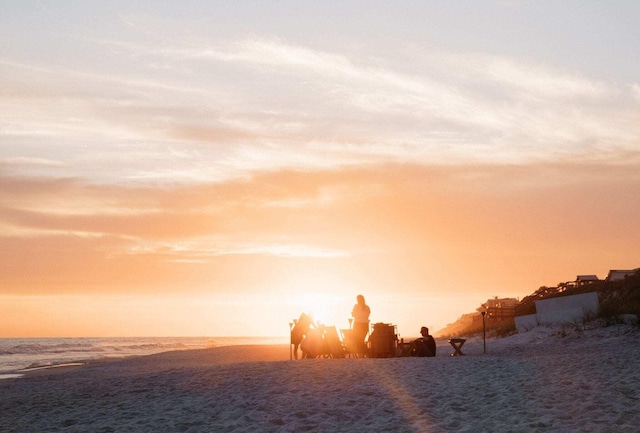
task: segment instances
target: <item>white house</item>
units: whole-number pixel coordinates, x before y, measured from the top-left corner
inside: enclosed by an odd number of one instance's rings
[[[597,292],[590,292],[588,293],[544,299],[535,301],[536,310],[536,314],[515,317],[516,326],[519,332],[523,332],[541,324],[549,324],[570,323],[579,320],[590,314],[597,314],[599,306],[598,296]]]
[[[636,268],[638,269],[628,270],[610,270],[606,278],[606,281],[620,281],[625,279],[625,277],[635,274],[636,272],[640,270],[640,268]]]

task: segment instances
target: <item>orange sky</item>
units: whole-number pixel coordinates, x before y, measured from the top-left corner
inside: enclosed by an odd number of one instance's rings
[[[326,171],[262,173],[246,179],[220,183],[173,187],[144,187],[94,186],[78,180],[30,179],[7,176],[1,178],[2,264],[2,335],[126,335],[173,334],[278,335],[299,312],[325,308],[326,323],[344,327],[356,294],[363,292],[372,308],[372,320],[398,324],[401,334],[414,335],[421,323],[438,329],[493,296],[523,297],[542,286],[570,280],[580,273],[594,273],[604,277],[609,268],[636,268],[640,232],[629,230],[640,210],[640,172],[634,167],[582,163],[536,165],[431,167],[418,165],[374,165]],[[307,294],[325,294],[319,298],[304,299]]]
[[[0,337],[37,336],[287,336],[290,320],[303,312],[314,312],[325,324],[345,327],[357,294],[364,294],[372,310],[371,321],[397,324],[401,336],[415,336],[423,324],[436,331],[492,297],[524,297],[542,286],[573,280],[579,274],[606,276],[608,270],[640,267],[640,187],[640,92],[638,52],[640,6],[633,2],[567,4],[544,0],[536,2],[425,2],[408,4],[343,2],[338,5],[306,2],[167,2],[44,2],[27,0],[2,5],[0,26]]]

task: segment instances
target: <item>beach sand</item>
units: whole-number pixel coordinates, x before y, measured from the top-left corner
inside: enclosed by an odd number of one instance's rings
[[[640,432],[640,334],[637,328],[618,326],[583,331],[565,332],[541,327],[509,338],[487,340],[487,354],[483,353],[482,338],[468,340],[462,350],[467,356],[449,357],[452,349],[446,341],[438,341],[438,356],[434,358],[346,359],[289,360],[289,346],[234,346],[199,350],[171,352],[117,361],[89,363],[83,366],[32,372],[19,379],[0,380],[0,432],[346,432]]]

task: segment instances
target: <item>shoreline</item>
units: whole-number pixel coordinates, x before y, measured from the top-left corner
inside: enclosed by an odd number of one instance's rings
[[[91,362],[82,366],[34,371],[25,377],[0,381],[0,432],[25,433],[46,431],[139,432],[225,432],[364,431],[426,432],[430,433],[487,431],[498,432],[635,432],[640,424],[640,345],[638,328],[611,327],[575,333],[561,338],[553,329],[542,329],[501,339],[487,340],[487,354],[483,353],[482,337],[469,339],[464,347],[465,356],[449,357],[453,349],[440,339],[436,358],[382,358],[289,360],[289,345],[248,345],[166,352],[117,360]]]
[[[51,373],[79,368],[131,362],[144,359],[144,363],[155,363],[159,366],[164,365],[182,365],[184,368],[253,362],[296,361],[290,358],[290,345],[274,343],[258,344],[232,344],[202,348],[174,349],[147,354],[135,354],[89,358],[81,358],[58,362],[0,371],[0,375],[17,374],[27,375]],[[571,332],[563,332],[559,326],[539,326],[528,331],[505,337],[486,337],[488,351],[484,353],[482,334],[463,337],[466,341],[462,349],[465,355],[481,355],[502,354],[516,349],[525,350],[529,346],[562,341],[566,344],[579,340],[585,343],[594,338],[615,338],[633,332],[638,332],[638,328],[630,325],[617,325],[606,327],[597,326]],[[448,342],[450,338],[437,337],[437,357],[453,355],[454,350]],[[297,361],[310,361],[302,359]]]
[[[174,349],[156,353],[79,359],[45,365],[0,371],[0,381],[1,385],[7,378],[1,376],[12,376],[29,377],[63,373],[74,370],[119,364],[131,368],[143,365],[147,368],[198,368],[239,363],[296,361],[308,362],[312,360],[298,359],[290,359],[290,344],[229,344],[229,345],[190,349]],[[517,351],[526,351],[528,346],[535,346],[556,340],[569,344],[577,339],[586,344],[590,338],[584,336],[585,331],[596,338],[612,337],[610,330],[617,327],[598,327],[565,335],[555,326],[540,326],[529,331],[505,337],[486,337],[488,351],[484,353],[483,337],[479,335],[468,336],[462,350],[465,355],[503,355]],[[440,337],[435,339],[437,346],[437,357],[453,355],[454,350],[448,342],[449,338]],[[620,325],[626,331],[620,331],[623,335],[636,329],[631,326]],[[407,359],[405,357],[379,358],[380,359]]]
[[[0,386],[8,380],[60,374],[76,370],[106,367],[104,368],[115,367],[133,369],[141,368],[147,371],[154,370],[159,371],[175,368],[199,368],[238,363],[267,362],[289,361],[289,345],[275,344],[254,344],[250,345],[233,345],[194,349],[170,350],[151,354],[139,355],[130,355],[118,357],[80,359],[73,361],[56,364],[38,366],[31,368],[14,369],[1,372],[0,376],[14,376],[12,377],[0,378]]]
[[[138,361],[146,363],[153,363],[159,367],[166,366],[179,365],[185,368],[241,363],[262,362],[296,361],[290,357],[290,344],[229,344],[229,345],[190,349],[177,349],[148,354],[130,355],[79,359],[15,369],[0,371],[0,384],[4,383],[2,376],[13,376],[28,377],[62,373],[75,369]],[[436,341],[441,351],[450,349],[446,339],[437,337]],[[310,361],[302,359],[297,361]]]
[[[81,361],[89,359],[118,359],[130,356],[145,355],[175,350],[186,350],[234,345],[257,344],[286,344],[289,340],[282,337],[206,337],[84,337],[72,338],[68,337],[54,338],[0,338],[0,374],[15,370]]]

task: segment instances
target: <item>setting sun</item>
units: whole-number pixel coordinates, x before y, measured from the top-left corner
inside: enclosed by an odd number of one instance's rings
[[[338,318],[338,313],[343,303],[342,297],[327,294],[310,292],[306,294],[301,295],[294,299],[292,303],[294,306],[298,307],[300,311],[310,315],[316,323],[326,325],[331,325],[335,324]]]

